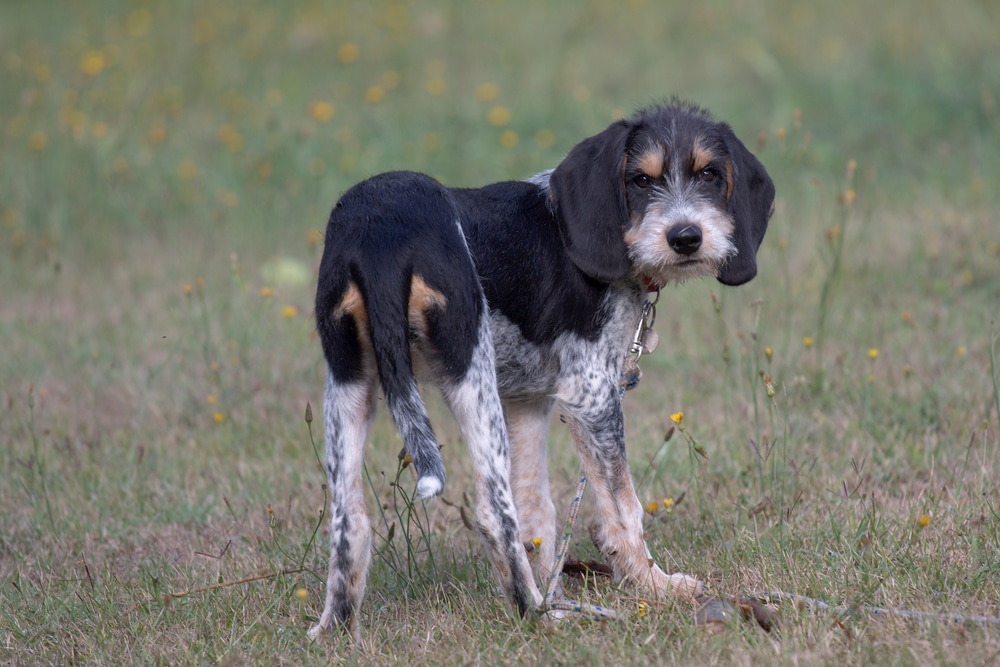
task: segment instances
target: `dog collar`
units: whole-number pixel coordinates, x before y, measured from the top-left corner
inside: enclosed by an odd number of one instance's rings
[[[651,278],[645,275],[642,275],[642,281],[646,291],[650,293],[657,292],[660,290],[660,286],[654,282]]]

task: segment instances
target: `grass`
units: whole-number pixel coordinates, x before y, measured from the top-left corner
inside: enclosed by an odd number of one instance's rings
[[[304,410],[320,406],[324,368],[310,313],[324,217],[340,192],[368,174],[400,167],[428,172],[455,186],[518,178],[554,165],[573,144],[638,106],[676,93],[710,107],[754,147],[778,184],[778,201],[754,283],[733,291],[708,281],[666,290],[658,307],[659,350],[644,360],[644,381],[625,398],[632,469],[643,503],[659,503],[646,522],[651,548],[666,568],[696,574],[725,594],[777,588],[838,603],[1000,616],[1000,439],[997,346],[1000,293],[995,182],[1000,181],[1000,64],[992,57],[1000,19],[994,8],[968,0],[873,7],[870,3],[650,3],[350,3],[176,2],[166,6],[103,0],[93,3],[10,3],[0,8],[0,546],[0,662],[7,664],[321,664],[336,659],[360,664],[595,663],[989,663],[1000,653],[999,628],[818,616],[786,605],[780,638],[739,622],[718,637],[701,632],[684,603],[642,606],[630,591],[592,582],[581,594],[625,612],[623,623],[569,622],[551,628],[517,620],[498,598],[478,538],[463,526],[462,510],[472,492],[471,470],[456,428],[431,396],[450,471],[445,501],[412,506],[410,472],[397,473],[398,437],[383,414],[377,421],[367,456],[376,539],[361,645],[309,643],[304,633],[322,606],[327,533],[319,526],[325,495]],[[566,433],[555,423],[550,468],[560,516],[566,513],[579,469]],[[597,558],[580,527],[573,555]],[[665,438],[680,410],[686,431]],[[580,526],[594,518],[585,501]]]

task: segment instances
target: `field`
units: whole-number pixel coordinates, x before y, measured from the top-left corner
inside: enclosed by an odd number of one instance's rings
[[[50,0],[0,3],[0,663],[5,664],[565,664],[990,664],[1000,655],[1000,620],[983,624],[873,618],[864,606],[1000,618],[1000,56],[1000,9],[986,2],[746,2],[559,1],[337,2]],[[737,619],[718,635],[697,626],[689,603],[646,601],[605,581],[588,581],[577,593],[622,611],[624,621],[573,620],[554,626],[518,619],[497,596],[481,544],[461,518],[473,490],[469,457],[439,398],[429,396],[450,476],[443,499],[413,505],[411,471],[397,471],[398,437],[384,412],[377,421],[366,456],[377,536],[359,646],[333,637],[314,645],[304,634],[322,609],[327,550],[320,410],[325,369],[310,310],[325,218],[340,192],[363,177],[393,168],[425,171],[456,187],[524,177],[555,165],[574,144],[636,108],[675,94],[704,105],[733,126],[771,172],[779,195],[754,282],[734,290],[708,280],[665,289],[658,306],[659,349],[643,361],[644,382],[625,398],[630,455],[651,548],[664,569],[695,574],[724,596],[783,590],[857,610],[852,614],[821,613],[782,603],[780,634]],[[567,513],[580,468],[566,431],[554,422],[550,465],[559,516]],[[599,558],[585,534],[593,510],[585,498],[572,555]],[[669,419],[683,410],[683,434]]]

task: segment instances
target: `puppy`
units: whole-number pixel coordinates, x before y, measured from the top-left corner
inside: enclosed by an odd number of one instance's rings
[[[358,184],[343,194],[330,215],[318,281],[315,318],[328,368],[324,404],[326,461],[331,497],[331,553],[324,611],[310,638],[337,625],[359,635],[357,619],[370,559],[370,526],[362,490],[363,448],[380,389],[416,470],[418,497],[439,495],[446,481],[440,449],[418,390],[417,379],[436,383],[459,424],[472,456],[477,490],[476,521],[500,583],[514,607],[523,615],[543,601],[523,544],[541,536],[535,572],[544,582],[555,564],[556,512],[550,494],[546,452],[550,414],[556,408],[568,426],[585,472],[594,489],[599,522],[595,537],[618,580],[627,580],[651,596],[698,593],[702,584],[685,574],[668,575],[653,563],[643,537],[641,504],[634,489],[626,453],[619,386],[624,360],[649,291],[696,277],[713,276],[726,285],[744,284],[756,275],[756,254],[773,210],[774,186],[764,168],[724,123],[714,122],[704,110],[675,101],[640,112],[577,144],[555,169],[523,182],[503,182],[476,189],[448,189],[427,176],[406,172],[385,173]]]

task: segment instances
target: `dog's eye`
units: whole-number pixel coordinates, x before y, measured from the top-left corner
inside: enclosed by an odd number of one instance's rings
[[[652,179],[648,176],[644,174],[638,174],[633,180],[634,184],[641,188],[649,188],[652,184]]]
[[[711,169],[704,169],[698,174],[699,179],[706,183],[710,183],[716,180],[717,176],[715,172]]]

